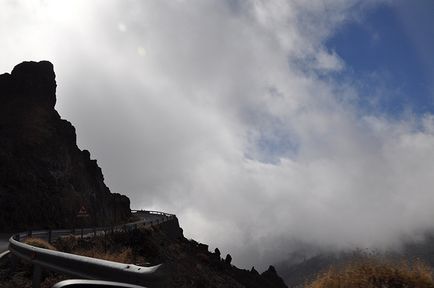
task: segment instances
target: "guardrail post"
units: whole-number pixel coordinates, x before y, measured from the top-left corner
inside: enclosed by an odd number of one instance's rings
[[[83,239],[83,228],[81,228],[81,239]]]
[[[53,230],[49,229],[48,234],[48,243],[50,243],[51,245],[52,239],[52,231]]]
[[[38,288],[40,287],[41,279],[41,266],[35,264],[33,270],[32,288]]]
[[[32,230],[28,230],[27,235],[28,237],[32,237]]]
[[[94,237],[98,236],[97,235],[96,227],[95,226],[93,230],[94,234]]]
[[[10,267],[11,274],[15,274],[16,269],[18,261],[17,255],[16,257],[13,253],[10,253],[9,258],[10,256],[11,265],[11,269]]]
[[[104,253],[107,253],[107,229],[104,229]]]

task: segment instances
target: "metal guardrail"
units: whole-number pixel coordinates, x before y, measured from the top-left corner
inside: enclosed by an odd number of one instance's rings
[[[65,280],[57,283],[51,288],[66,288],[64,287],[73,288],[81,288],[85,287],[90,288],[88,287],[101,288],[144,288],[141,286],[133,285],[124,283],[95,280],[72,279],[71,279],[69,280]]]
[[[29,262],[33,264],[33,277],[32,288],[38,288],[41,280],[41,268],[62,273],[75,277],[89,279],[113,281],[139,285],[145,285],[151,287],[160,287],[165,268],[162,264],[150,267],[144,267],[131,264],[126,264],[77,255],[40,248],[21,242],[27,238],[35,236],[46,240],[50,242],[62,237],[70,235],[78,237],[88,237],[110,233],[118,231],[130,231],[138,228],[140,224],[147,226],[157,225],[174,219],[175,215],[157,211],[136,211],[136,215],[141,215],[143,219],[130,223],[113,227],[86,228],[80,229],[44,230],[24,232],[13,235],[9,240],[9,249],[12,255]]]
[[[0,254],[0,259],[2,259],[2,258],[7,256],[7,254],[8,256],[10,252],[11,251],[7,250],[1,253]]]
[[[139,213],[145,213],[157,215],[160,215],[168,217],[174,217],[177,215],[168,213],[165,212],[149,210],[131,210],[132,212]]]

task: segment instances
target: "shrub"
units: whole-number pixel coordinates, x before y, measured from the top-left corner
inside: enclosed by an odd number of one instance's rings
[[[25,243],[29,245],[41,248],[52,250],[57,250],[56,248],[45,240],[38,238],[31,237],[25,239],[24,242]]]
[[[315,281],[305,286],[307,288],[339,288],[343,287],[350,288],[354,287],[379,288],[405,288],[416,287],[420,288],[429,287],[434,287],[434,283],[432,275],[432,271],[430,267],[420,261],[415,261],[411,264],[405,261],[399,262],[383,261],[373,258],[366,258],[350,263],[339,269],[332,267],[324,273],[318,275]]]
[[[119,251],[103,251],[95,249],[89,250],[78,250],[74,253],[76,254],[89,257],[100,259],[117,262],[122,263],[134,263],[134,257],[131,248],[124,248]]]

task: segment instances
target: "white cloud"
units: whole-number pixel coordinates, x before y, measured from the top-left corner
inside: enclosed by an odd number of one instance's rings
[[[341,58],[334,53],[329,53],[325,51],[319,51],[317,55],[316,56],[315,62],[316,66],[315,68],[319,70],[323,70],[338,71],[343,69],[344,68],[344,64]]]
[[[89,150],[102,166],[107,182],[113,191],[129,194],[135,208],[155,208],[177,213],[187,235],[233,254],[235,263],[263,267],[284,257],[299,243],[332,248],[353,247],[381,247],[398,244],[397,239],[432,227],[434,197],[429,188],[433,186],[434,131],[433,116],[415,116],[392,120],[373,115],[364,115],[352,104],[358,96],[356,88],[347,83],[321,80],[317,74],[343,69],[345,63],[333,52],[328,51],[322,43],[339,27],[363,14],[366,4],[356,1],[215,1],[45,1],[40,6],[24,2],[1,2],[0,31],[3,42],[2,71],[10,71],[13,65],[23,60],[48,59],[54,61],[58,82],[58,111],[76,126],[80,146]]]

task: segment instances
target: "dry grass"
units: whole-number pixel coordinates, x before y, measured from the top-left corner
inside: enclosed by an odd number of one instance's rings
[[[373,258],[366,258],[349,264],[339,269],[333,267],[324,273],[318,275],[316,280],[304,287],[309,288],[351,288],[355,287],[360,288],[403,288],[418,287],[416,288],[434,287],[433,277],[431,268],[420,261],[416,261],[411,264],[404,261],[399,263],[388,261],[383,261]]]
[[[84,248],[80,248],[79,242],[76,237],[71,236],[64,238],[64,243],[66,243],[70,246],[67,252],[89,257],[112,261],[126,264],[135,262],[131,248],[124,248],[114,251],[105,251],[101,245],[95,245],[94,247],[86,249]],[[43,239],[31,237],[26,239],[24,243],[37,247],[56,251],[58,249]]]
[[[135,262],[134,261],[134,257],[131,248],[124,248],[119,251],[103,251],[95,249],[87,250],[85,250],[77,249],[74,254],[90,257],[100,259],[117,262],[122,263],[126,263],[126,264]]]
[[[80,240],[80,239],[76,237],[71,236],[69,237],[65,237],[57,240],[56,245],[60,251],[74,254],[84,256],[127,264],[134,263],[142,262],[137,255],[134,255],[133,250],[129,247],[122,246],[116,245],[110,241],[106,243],[104,237],[96,237],[96,238]]]
[[[57,249],[52,245],[45,240],[39,238],[31,237],[30,238],[26,238],[24,242],[25,243],[29,245],[41,248],[52,250],[56,251]]]

